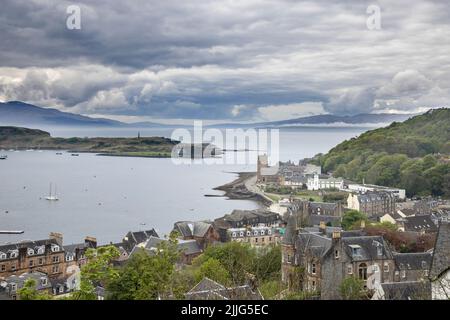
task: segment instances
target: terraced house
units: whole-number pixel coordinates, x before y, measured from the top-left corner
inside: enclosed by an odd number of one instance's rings
[[[5,278],[15,274],[30,273],[36,271],[44,273],[50,278],[56,278],[64,276],[65,270],[65,252],[62,243],[62,235],[58,233],[51,233],[48,239],[33,241],[27,241],[4,245],[0,246],[0,277]]]

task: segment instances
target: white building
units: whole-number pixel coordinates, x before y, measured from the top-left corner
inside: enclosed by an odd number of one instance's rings
[[[399,199],[400,199],[404,200],[406,197],[406,193],[405,189],[393,188],[382,186],[367,184],[350,184],[349,183],[348,188],[349,191],[360,192],[379,191],[383,191],[392,193]]]
[[[344,180],[341,178],[332,178],[334,177],[326,178],[321,178],[320,179],[319,174],[314,174],[313,178],[308,178],[307,183],[307,189],[310,190],[315,190],[330,189],[334,188],[338,189],[342,189],[344,186]]]

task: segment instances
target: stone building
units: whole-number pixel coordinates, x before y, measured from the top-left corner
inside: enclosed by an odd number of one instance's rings
[[[38,271],[48,275],[49,278],[56,278],[65,276],[65,252],[62,244],[63,238],[61,234],[57,233],[51,233],[48,239],[33,241],[27,241],[3,245],[0,246],[0,278],[5,278],[12,275],[35,272]]]
[[[238,228],[259,227],[263,226],[268,227],[278,227],[283,224],[281,216],[277,213],[265,210],[257,209],[255,210],[233,210],[231,214],[228,214],[222,217],[215,220],[213,224],[218,233],[220,237],[220,241],[225,242],[230,241],[228,229],[233,228]]]
[[[314,176],[307,179],[307,189],[310,190],[314,190],[335,189],[342,189],[344,186],[344,180],[341,178],[337,178],[321,175],[320,175],[316,173],[313,175]]]
[[[230,241],[235,242],[239,242],[248,243],[252,246],[257,246],[255,247],[274,245],[280,243],[282,239],[284,232],[284,228],[280,227],[258,226],[254,227],[233,228],[227,229],[227,237]]]
[[[179,221],[174,224],[173,231],[177,232],[182,240],[195,240],[202,249],[220,240],[220,235],[215,229],[211,222],[201,221]]]
[[[366,193],[350,193],[347,200],[347,208],[355,210],[362,212],[370,218],[374,218],[383,216],[386,214],[394,214],[396,210],[396,200],[395,196],[391,193],[387,192],[370,192]]]
[[[431,264],[432,252],[421,252],[419,253],[394,253],[393,255],[395,263],[395,267],[394,282],[403,282],[424,280],[428,278],[429,271]]]
[[[441,221],[439,227],[436,240],[429,274],[429,278],[431,282],[432,292],[432,299],[441,299],[448,300],[450,297],[450,222],[446,221]]]

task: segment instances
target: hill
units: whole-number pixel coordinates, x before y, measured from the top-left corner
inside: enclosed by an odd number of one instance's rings
[[[17,101],[10,101],[12,102],[0,103],[0,126],[22,126],[51,127],[55,126],[76,127],[108,127],[157,128],[168,128],[179,127],[179,125],[162,124],[151,122],[146,122],[126,123],[104,118],[93,118],[86,116],[65,112],[50,108],[45,108]],[[283,127],[309,125],[319,125],[342,124],[352,125],[367,124],[386,124],[395,121],[402,121],[412,116],[407,114],[361,114],[349,116],[331,115],[318,115],[279,121],[242,124],[233,123],[212,125],[206,127],[231,128],[249,128],[272,127]]]
[[[449,157],[450,149],[450,108],[433,109],[422,115],[416,116],[401,123],[395,122],[387,127],[365,132],[358,137],[343,142],[332,149],[326,155],[317,155],[313,161],[321,165],[324,171],[333,172],[333,176],[341,176],[351,180],[382,185],[406,188],[408,196],[421,195],[429,195],[450,197],[450,161]]]

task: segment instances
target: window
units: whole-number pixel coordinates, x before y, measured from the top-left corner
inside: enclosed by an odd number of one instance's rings
[[[12,266],[11,264],[11,271],[15,271],[16,269],[16,267],[14,263]]]
[[[53,263],[59,263],[60,259],[59,260],[59,256],[54,256],[52,257]]]
[[[16,258],[18,255],[18,251],[16,250],[12,251],[10,253],[10,258]]]
[[[258,238],[255,238],[255,243],[258,243]]]
[[[359,278],[363,280],[367,280],[367,265],[365,263],[361,263],[359,266],[358,271]]]
[[[244,232],[240,232],[240,237],[243,237],[244,236]]]
[[[335,259],[339,259],[339,250],[335,250]]]
[[[401,276],[403,279],[406,278],[406,270],[401,270]]]
[[[311,272],[312,274],[316,274],[316,264],[314,263],[312,263],[311,268]]]
[[[8,256],[4,253],[0,253],[0,259],[6,259],[7,257]]]
[[[316,290],[316,281],[312,281],[312,290]]]
[[[427,265],[426,261],[422,261],[421,263],[422,267],[422,269],[428,269],[427,266]]]
[[[64,291],[64,286],[59,286],[59,293],[63,293]]]
[[[233,232],[232,235],[232,237],[236,237],[236,232]]]
[[[352,274],[353,273],[353,269],[352,265],[348,265],[347,268],[347,272],[348,274]]]
[[[27,250],[27,254],[31,256],[34,255],[34,250],[30,248],[30,249]]]
[[[1,269],[0,270],[3,271],[1,272],[6,271],[6,265],[1,265]]]
[[[288,254],[287,257],[287,262],[290,263],[292,262],[292,256]]]
[[[247,231],[247,236],[251,236],[251,232],[249,231]]]
[[[11,291],[16,291],[17,289],[17,285],[15,283],[11,283]]]
[[[58,273],[59,271],[59,266],[58,265],[54,265],[52,268],[52,273]]]
[[[386,261],[384,264],[384,272],[389,272],[389,265]]]
[[[39,258],[38,263],[39,265],[43,265],[43,258]]]
[[[272,231],[270,230],[268,230],[268,235],[271,235],[272,233]]]
[[[47,279],[48,278],[41,278],[41,284],[42,286],[46,286],[48,282]]]
[[[377,254],[378,256],[382,256],[383,254],[382,246],[380,245],[378,245],[377,248]]]
[[[58,245],[52,245],[51,249],[53,253],[54,252],[58,252],[60,249]]]
[[[31,259],[29,262],[29,267],[33,267],[34,263],[33,259],[32,261]]]

